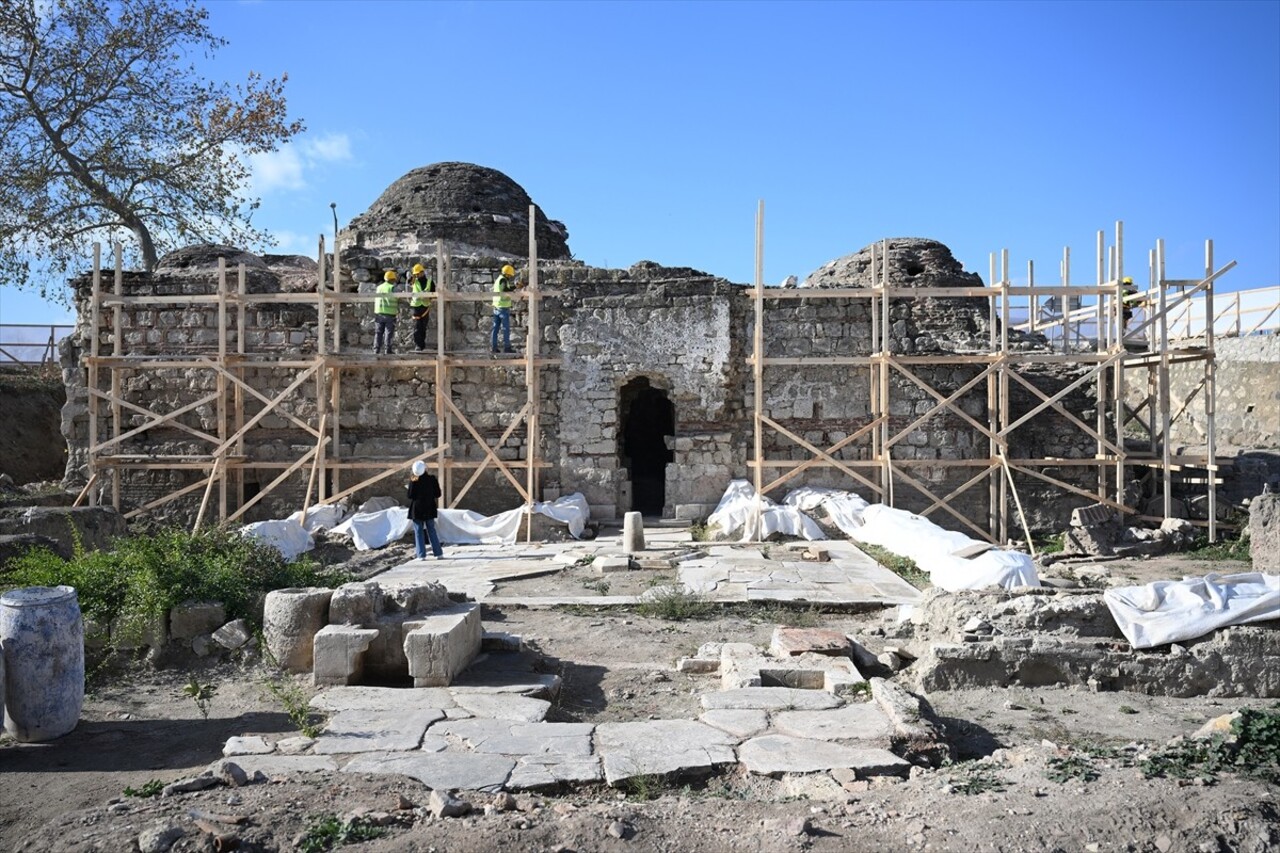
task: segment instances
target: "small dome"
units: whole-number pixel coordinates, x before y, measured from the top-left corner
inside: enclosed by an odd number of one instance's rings
[[[420,240],[443,239],[454,245],[519,257],[528,256],[528,212],[531,199],[522,187],[500,171],[468,163],[444,162],[414,169],[390,185],[367,211],[351,220],[350,228],[358,232],[357,241],[412,234]],[[563,224],[550,219],[538,208],[536,212],[536,231],[538,254],[542,259],[567,259],[571,257],[567,242],[568,233]]]
[[[964,271],[962,264],[954,258],[949,248],[941,242],[925,238],[888,238],[887,245],[889,284],[896,287],[981,287],[983,283],[977,274]],[[801,283],[800,287],[837,288],[842,287],[871,287],[875,285],[871,268],[871,245],[857,252],[831,261],[814,271]],[[880,276],[883,258],[879,258],[874,276]],[[882,241],[877,241],[874,245],[879,256],[883,246]]]

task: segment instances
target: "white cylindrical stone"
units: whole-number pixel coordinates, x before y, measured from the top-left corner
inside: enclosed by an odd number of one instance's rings
[[[333,591],[326,588],[307,587],[276,590],[266,594],[264,609],[264,634],[267,648],[284,670],[297,673],[311,672],[314,658],[314,639],[317,632],[328,624],[329,607]]]
[[[84,699],[84,639],[82,618],[75,589],[69,586],[17,588],[0,595],[0,643],[3,647],[5,688],[5,730],[20,742],[40,742],[55,739],[72,731],[77,725]]]
[[[623,552],[629,554],[641,552],[645,550],[643,519],[642,512],[632,511],[624,514]]]

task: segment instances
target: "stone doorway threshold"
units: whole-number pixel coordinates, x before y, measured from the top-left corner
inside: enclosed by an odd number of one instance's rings
[[[687,530],[658,527],[645,527],[646,552],[633,555],[633,562],[669,559],[679,584],[713,602],[769,602],[806,603],[836,606],[916,604],[922,593],[870,558],[848,541],[832,540],[810,543],[766,543],[762,545],[739,545],[717,542],[693,542]],[[513,598],[494,594],[500,581],[554,574],[587,560],[623,556],[621,535],[605,535],[591,541],[462,546],[447,546],[445,560],[412,560],[371,578],[382,583],[437,581],[453,592],[493,606],[512,605],[542,607],[563,605],[622,606],[639,603],[640,595],[523,595]],[[800,554],[808,545],[821,548],[829,559],[820,563],[804,560]]]

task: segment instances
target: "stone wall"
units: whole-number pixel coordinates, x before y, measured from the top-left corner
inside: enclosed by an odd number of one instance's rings
[[[540,498],[583,491],[596,517],[613,518],[655,495],[662,515],[696,520],[710,513],[731,478],[751,478],[753,383],[748,358],[754,333],[754,306],[744,287],[695,270],[642,262],[624,270],[597,269],[572,261],[540,262],[539,354],[552,362],[539,372]],[[938,360],[951,353],[981,353],[992,337],[986,298],[927,296],[890,302],[888,347],[907,362],[887,378],[889,427],[894,433],[915,424],[889,451],[899,476],[893,492],[896,505],[919,512],[934,500],[906,483],[907,475],[938,495],[947,495],[971,478],[976,468],[963,462],[988,458],[987,380],[979,382],[948,409],[916,422],[980,373],[980,366]],[[402,460],[432,448],[437,442],[435,367],[380,366],[373,359],[372,303],[345,303],[340,312],[339,352],[349,358],[369,358],[358,366],[330,366],[298,387],[281,412],[265,416],[245,438],[244,456],[264,466],[232,480],[231,507],[250,496],[316,443],[299,424],[318,425],[318,400],[337,375],[339,441],[329,457],[368,462],[370,468],[329,474],[329,490],[359,482],[387,461]],[[763,410],[789,432],[824,450],[871,423],[879,391],[868,363],[830,364],[831,357],[869,358],[872,354],[872,300],[859,296],[770,299],[763,336],[767,356],[820,360],[765,369]],[[247,263],[249,294],[296,293],[298,303],[250,303],[242,331],[234,305],[228,312],[228,351],[235,352],[242,333],[249,361],[307,362],[318,350],[316,308],[305,303],[317,277],[289,259],[266,261],[225,248],[209,247],[166,258],[155,275],[125,275],[124,294],[216,295],[216,256],[227,256],[234,291],[237,261]],[[216,372],[203,365],[160,366],[161,357],[217,354],[216,304],[158,307],[125,305],[121,320],[123,351],[139,365],[119,372],[120,389],[138,406],[163,414],[198,402],[217,388]],[[446,349],[468,363],[450,368],[451,398],[486,443],[496,444],[526,404],[525,370],[520,362],[488,359],[491,306],[487,298],[449,303]],[[84,483],[88,436],[87,372],[78,362],[89,342],[88,278],[75,281],[82,318],[63,355],[69,398],[63,425],[71,451],[67,480]],[[119,454],[156,458],[208,452],[212,445],[191,431],[217,436],[221,414],[216,401],[204,401],[181,417],[182,425],[144,431],[119,443]],[[890,243],[890,284],[936,288],[981,285],[933,241],[900,240]],[[372,293],[383,271],[422,263],[434,277],[435,257],[402,249],[390,253],[355,244],[342,252],[343,292]],[[1060,415],[1046,411],[1020,433],[1010,455],[1093,456],[1093,443]],[[204,478],[197,467],[159,466],[123,477],[124,501],[134,507]],[[464,254],[450,258],[450,293],[488,294],[503,259]],[[472,485],[460,505],[489,514],[518,504],[517,490],[497,471],[487,470]],[[871,285],[866,250],[826,266],[805,284],[814,289]],[[247,518],[280,517],[298,508],[306,485],[305,467],[252,510]],[[303,368],[239,366],[245,383],[269,399],[283,392]],[[879,484],[869,433],[832,454]],[[982,525],[988,514],[988,489],[981,483],[953,499],[953,508]],[[812,456],[801,444],[777,431],[767,432],[766,459],[801,461]],[[466,428],[454,423],[451,460],[478,466],[485,454]],[[836,467],[820,463],[787,485],[852,487]],[[528,458],[526,430],[520,425],[494,452],[504,461]],[[1034,383],[1052,391],[1075,378],[1047,368],[1026,373]],[[204,493],[198,488],[164,510],[176,519],[190,518]],[[525,302],[515,302],[512,344],[525,350],[528,320]],[[1043,501],[1035,517],[1050,526],[1076,502]],[[1092,426],[1092,402],[1083,390],[1069,399],[1068,408]],[[390,477],[356,497],[400,496],[401,480]],[[397,353],[411,352],[411,322],[404,307],[396,335]],[[103,310],[99,323],[100,353],[111,355],[112,310]],[[120,432],[143,426],[147,413],[124,408]],[[1012,391],[1013,417],[1037,403],[1026,392]],[[102,404],[97,428],[100,440],[112,434],[110,406]],[[435,351],[437,312],[432,311],[425,360]],[[245,392],[245,419],[253,418],[263,404]],[[470,478],[471,468],[451,473],[455,492]],[[657,461],[657,483],[642,466]],[[105,391],[110,373],[103,368],[98,382]],[[856,489],[875,501],[873,488]]]

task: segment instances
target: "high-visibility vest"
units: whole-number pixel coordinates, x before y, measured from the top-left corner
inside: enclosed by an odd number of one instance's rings
[[[393,282],[384,282],[376,287],[376,292],[380,295],[375,301],[375,313],[383,315],[393,315],[397,314],[397,300],[388,296],[381,296],[383,294],[392,294],[396,288]]]
[[[425,276],[420,278],[416,277],[412,280],[411,291],[416,294],[434,292],[434,284],[430,278]],[[428,306],[429,300],[419,296],[415,296],[410,301],[410,307],[415,308]]]
[[[512,300],[507,294],[512,288],[510,280],[501,275],[495,280],[492,291],[496,294],[493,299],[493,307],[496,309],[510,309],[512,306]]]

